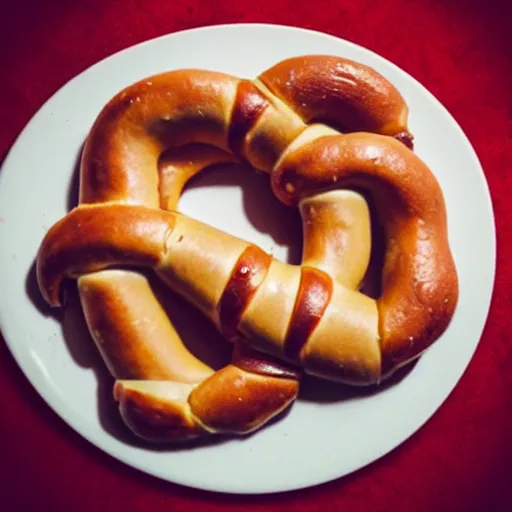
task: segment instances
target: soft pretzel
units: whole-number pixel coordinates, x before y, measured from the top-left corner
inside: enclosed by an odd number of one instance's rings
[[[76,277],[88,328],[115,381],[114,395],[126,424],[140,437],[153,440],[177,440],[217,433],[246,434],[264,425],[297,399],[301,371],[352,385],[379,384],[399,367],[420,356],[446,330],[458,301],[458,279],[448,240],[444,196],[433,174],[412,150],[413,138],[407,127],[408,107],[396,88],[371,68],[339,57],[307,56],[284,60],[251,81],[212,71],[178,70],[147,78],[121,91],[102,109],[87,139],[81,163],[80,204],[46,233],[36,260],[41,293],[52,306],[62,306],[62,280]],[[269,174],[273,192],[283,203],[300,208],[304,234],[302,265],[284,264],[256,246],[177,212],[179,197],[188,180],[211,164],[244,161]],[[187,351],[147,282],[137,268],[151,268],[166,284],[209,317],[234,346],[231,364],[215,372]],[[359,291],[371,257],[371,220],[364,194],[370,194],[385,232],[386,242],[381,295],[376,300]]]

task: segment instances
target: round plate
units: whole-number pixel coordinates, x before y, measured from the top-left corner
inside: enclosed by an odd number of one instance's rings
[[[414,79],[380,56],[351,43],[313,31],[270,25],[227,25],[190,30],[155,39],[115,54],[71,80],[42,107],[23,131],[5,161],[0,177],[0,323],[6,342],[26,376],[50,406],[81,435],[116,458],[147,473],[185,485],[209,490],[242,493],[276,492],[314,485],[348,474],[388,453],[422,426],[449,395],[466,368],[476,348],[486,320],[494,282],[495,260],[495,229],[489,191],[478,159],[460,127],[438,101]],[[76,164],[81,146],[96,115],[110,98],[122,88],[149,75],[176,68],[192,67],[212,69],[251,78],[280,60],[302,54],[330,54],[346,57],[372,66],[399,88],[410,108],[410,126],[416,138],[416,151],[433,170],[444,192],[448,210],[450,240],[460,279],[460,300],[450,328],[404,377],[377,393],[351,394],[338,390],[328,393],[311,384],[287,415],[248,438],[170,450],[157,450],[134,444],[113,433],[102,418],[102,396],[110,398],[110,388],[101,391],[102,366],[90,341],[69,318],[62,323],[43,309],[34,279],[33,264],[40,241],[49,227],[66,213],[76,200]],[[283,209],[272,198],[263,177],[248,171],[228,175],[223,170],[200,179],[186,193],[180,204],[182,211],[253,242],[283,258],[289,257],[288,246],[295,241],[287,229],[276,227]]]

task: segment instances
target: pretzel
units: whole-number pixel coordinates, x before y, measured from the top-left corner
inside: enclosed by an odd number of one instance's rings
[[[447,329],[458,301],[458,278],[449,245],[443,192],[431,171],[413,151],[413,138],[407,126],[408,107],[397,89],[373,69],[340,57],[316,55],[284,59],[252,81],[217,72],[191,69],[166,72],[135,83],[117,94],[101,111],[88,136],[81,161],[80,204],[48,230],[37,255],[37,276],[43,298],[54,307],[63,306],[63,280],[76,279],[88,329],[115,380],[114,395],[125,423],[137,435],[150,441],[177,441],[215,434],[245,435],[264,426],[297,399],[302,372],[354,386],[378,385],[402,366],[419,357]],[[269,175],[273,194],[285,204],[299,208],[303,224],[303,257],[300,266],[283,263],[254,245],[178,212],[178,200],[189,179],[214,164],[244,162]],[[142,270],[149,269],[170,288],[203,312],[234,345],[232,363],[215,372],[188,352],[152,290]],[[381,294],[375,299],[359,291],[370,262],[372,225],[366,195],[371,197],[386,237]]]

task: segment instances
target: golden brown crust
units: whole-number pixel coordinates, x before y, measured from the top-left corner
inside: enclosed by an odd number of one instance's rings
[[[189,398],[189,403],[193,414],[205,425],[216,432],[230,434],[247,434],[264,424],[281,412],[294,401],[297,396],[299,387],[297,380],[279,377],[263,376],[248,372],[233,365],[228,365],[203,382],[193,390]]]
[[[283,348],[284,354],[291,360],[300,361],[299,356],[301,352],[324,313],[331,299],[333,284],[332,279],[325,273],[317,269],[309,267],[302,267],[301,279],[294,308]]]
[[[371,236],[370,213],[366,200],[360,194],[350,190],[334,190],[324,193],[320,193],[313,196],[304,198],[299,204],[302,219],[304,244],[302,265],[316,268],[325,272],[338,282],[351,289],[358,289],[362,282],[370,261],[371,249]]]
[[[408,133],[407,126],[408,108],[399,91],[372,68],[344,58],[322,55],[311,55],[286,59],[267,70],[258,77],[270,91],[293,108],[308,123],[316,120],[320,120],[339,129],[343,132],[361,131],[374,132],[389,135]]]
[[[175,387],[174,383],[168,386],[168,382],[144,381],[116,381],[114,388],[114,397],[119,404],[120,413],[124,421],[133,433],[147,441],[158,442],[185,441],[209,434],[196,420],[190,412],[190,408],[186,400],[190,389],[184,390],[184,397],[168,396],[165,388]]]
[[[411,358],[416,357],[444,331],[454,311],[458,295],[457,278],[448,243],[445,206],[441,191],[431,171],[412,152],[412,136],[407,128],[408,107],[399,92],[384,77],[364,65],[337,57],[315,55],[288,59],[267,70],[252,82],[220,73],[198,70],[179,70],[157,75],[136,83],[117,94],[100,113],[86,141],[81,164],[80,205],[48,232],[38,254],[37,270],[40,288],[47,302],[59,306],[59,287],[64,277],[79,277],[79,292],[89,329],[111,373],[118,379],[114,391],[124,421],[137,436],[156,441],[179,440],[218,433],[245,434],[264,425],[296,400],[301,367],[306,373],[354,385],[378,383]],[[187,181],[209,165],[240,160],[271,174],[272,190],[285,203],[300,206],[304,227],[304,253],[301,267],[279,262],[251,244],[175,212],[160,211],[177,209],[179,197]],[[103,270],[118,265],[151,268],[165,283],[209,317],[235,344],[232,363],[216,373],[189,354],[144,278],[132,270]],[[370,258],[370,218],[364,197],[346,187],[370,192],[386,231],[387,242],[381,295],[376,301],[358,292]],[[348,132],[376,132],[343,135],[324,125],[309,125],[320,120]]]
[[[388,137],[366,134],[352,134],[341,137],[322,137],[298,149],[281,162],[273,177],[273,185],[279,195],[287,201],[297,200],[339,182],[365,187],[376,194],[377,204],[390,241],[387,248],[383,276],[383,293],[378,302],[380,314],[380,332],[385,373],[422,352],[444,331],[453,313],[458,294],[456,273],[449,249],[446,228],[446,215],[441,191],[435,179],[426,166],[410,151]],[[213,253],[203,253],[207,258],[203,267],[195,257],[199,231],[203,229],[210,248],[223,237],[213,229],[189,220],[195,226],[192,237],[193,243],[180,258],[178,235],[169,231],[175,223],[162,220],[173,215],[138,207],[108,205],[76,209],[65,221],[79,227],[74,230],[67,229],[63,239],[49,236],[48,241],[58,239],[57,249],[50,243],[47,251],[54,259],[48,257],[41,283],[52,282],[47,276],[55,278],[54,268],[67,268],[68,275],[99,269],[112,262],[134,263],[152,266],[159,264],[162,272],[176,272],[181,264],[180,279],[172,286],[183,293],[184,275],[190,286],[202,284],[202,288],[187,296],[196,303],[200,301],[193,296],[205,297],[213,290],[217,290],[203,307],[206,312],[213,312],[226,288],[233,263],[229,263],[226,272],[214,272],[207,282],[197,276],[213,266],[209,259]],[[273,266],[278,272],[268,272],[263,295],[258,292],[242,317],[242,332],[264,344],[260,348],[271,353],[286,354],[284,329],[290,323],[291,311],[283,316],[283,305],[294,297],[294,272],[274,261]],[[141,212],[131,216],[124,214],[122,223],[129,227],[127,236],[116,237],[116,231],[106,239],[98,226],[106,217],[95,218],[93,211],[115,212],[109,225],[117,225],[122,212]],[[232,261],[238,261],[241,249],[248,244],[228,239],[214,253],[227,255],[225,247],[233,243]],[[279,317],[265,328],[261,316],[267,314],[273,301]],[[88,245],[89,253],[85,262],[76,260],[73,255],[84,258],[83,244]],[[166,261],[158,261],[158,256],[166,252]],[[50,284],[50,289],[56,294],[56,287]]]
[[[80,200],[81,204],[111,201],[123,201],[127,199],[133,204],[142,204],[155,207],[159,204],[157,168],[158,158],[164,149],[192,143],[206,143],[228,151],[227,137],[230,115],[235,98],[239,79],[217,72],[190,69],[167,72],[139,81],[120,92],[105,106],[95,122],[85,144],[81,166]]]
[[[378,310],[375,301],[354,290],[350,290],[334,282],[332,298],[318,324],[301,353],[301,363],[308,373],[327,379],[350,385],[365,385],[378,383],[381,379],[381,349],[379,343],[378,320]]]
[[[228,137],[228,144],[231,151],[237,156],[243,157],[244,144],[246,136],[256,123],[259,118],[270,105],[268,98],[260,92],[258,88],[249,81],[245,80],[239,83],[235,103],[232,111]]]
[[[252,245],[247,247],[240,257],[235,266],[218,304],[218,312],[220,328],[224,335],[229,339],[235,336],[243,313],[252,297],[265,277],[272,260],[271,256],[255,246]]]
[[[308,127],[299,116],[288,105],[277,98],[259,81],[255,80],[253,84],[268,97],[270,105],[263,111],[245,137],[243,153],[244,158],[256,169],[267,172],[271,172],[281,155],[297,136]]]
[[[242,335],[249,339],[255,348],[269,354],[279,357],[283,357],[286,338],[295,305],[301,278],[301,268],[284,263],[278,260],[273,259],[265,278],[254,294],[249,304],[243,313],[239,326],[239,330]]]
[[[114,397],[119,404],[119,409],[124,421],[136,435],[145,439],[157,442],[181,441],[211,434],[231,434],[244,435],[250,433],[283,411],[296,399],[299,388],[298,379],[294,377],[260,375],[246,371],[234,365],[228,365],[205,380],[197,386],[166,381],[142,381],[118,380],[114,387]]]
[[[387,241],[382,282],[382,295],[378,301],[380,316],[380,331],[385,370],[397,366],[420,354],[444,332],[453,314],[458,298],[458,279],[448,240],[446,212],[442,191],[433,174],[415,154],[393,139],[374,134],[356,133],[343,136],[330,136],[319,138],[300,148],[283,161],[272,177],[272,185],[276,195],[289,204],[316,193],[336,187],[356,186],[368,190],[374,196],[379,216],[385,228]]]
[[[126,379],[169,380],[188,383],[198,382],[211,375],[213,370],[193,356],[184,346],[161,304],[154,297],[153,288],[147,278],[136,272],[120,271],[97,272],[78,278],[78,284],[81,303],[89,330],[104,361],[111,374],[117,379]]]
[[[165,243],[174,226],[175,215],[154,209],[117,204],[82,207],[75,208],[65,217],[56,223],[47,233],[40,247],[37,258],[37,276],[40,289],[45,299],[53,306],[61,305],[60,286],[64,277],[78,276],[84,273],[97,271],[115,264],[149,266],[156,266],[165,251]]]
[[[176,213],[176,220],[174,228],[167,240],[166,253],[157,270],[159,277],[169,286],[193,304],[219,327],[218,308],[219,302],[230,279],[233,269],[240,257],[249,245],[246,241],[237,238],[187,216]]]

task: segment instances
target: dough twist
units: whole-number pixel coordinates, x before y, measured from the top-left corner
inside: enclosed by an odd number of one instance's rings
[[[51,228],[43,240],[37,258],[38,280],[42,294],[52,306],[61,306],[61,281],[76,278],[88,328],[115,381],[114,395],[126,424],[140,437],[158,441],[180,440],[217,433],[244,434],[261,427],[296,400],[301,372],[353,385],[377,384],[427,349],[446,330],[458,300],[458,280],[448,241],[445,204],[440,186],[427,166],[412,152],[413,139],[407,127],[408,108],[402,96],[385,78],[364,65],[336,57],[312,55],[284,60],[251,81],[216,72],[190,69],[167,72],[141,81],[118,93],[101,111],[86,141],[81,164],[80,204]],[[212,164],[242,161],[270,175],[272,189],[281,202],[299,207],[303,222],[304,242],[302,265],[284,264],[254,245],[177,212],[181,192],[189,179]],[[172,289],[201,310],[235,346],[231,363],[216,373],[188,352],[138,267],[151,269]],[[372,254],[370,212],[362,191],[371,195],[386,238],[381,294],[376,300],[359,291]]]

